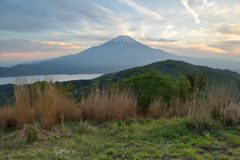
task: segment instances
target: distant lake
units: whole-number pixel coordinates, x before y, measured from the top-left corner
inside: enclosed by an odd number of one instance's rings
[[[100,76],[103,74],[69,74],[71,75],[65,74],[61,74],[57,75],[49,75],[31,76],[13,77],[4,77],[0,78],[0,85],[9,84],[20,84],[24,83],[25,84],[30,84],[39,81],[47,81],[51,80],[55,82],[57,81],[60,82],[75,80],[87,80],[95,78]]]

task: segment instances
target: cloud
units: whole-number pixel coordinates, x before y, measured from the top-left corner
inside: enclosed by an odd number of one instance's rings
[[[138,12],[144,15],[149,16],[150,19],[151,17],[158,21],[162,21],[163,19],[163,17],[158,13],[152,10],[145,7],[142,6],[144,5],[140,5],[138,4],[133,0],[120,0],[120,2],[122,2],[127,5],[131,7]]]
[[[144,37],[142,38],[141,39],[141,40],[146,41],[150,41],[163,42],[167,43],[170,42],[176,42],[179,40],[173,39],[159,38],[148,37]]]
[[[7,40],[0,40],[0,59],[6,61],[13,60],[18,61],[22,61],[38,59],[46,59],[69,54],[77,53],[85,47],[86,46],[82,46],[82,44],[78,43],[70,43],[55,41],[39,41],[33,40],[13,39],[9,39]]]
[[[73,30],[77,28],[83,28],[85,23],[90,23],[95,26],[99,27],[103,27],[109,25],[117,25],[117,19],[113,16],[111,11],[97,4],[92,1],[78,0],[80,1],[72,0],[43,0],[39,1],[31,0],[22,1],[16,0],[0,0],[0,30],[10,31],[25,32],[36,32],[50,30],[61,30],[59,31]]]
[[[35,51],[44,52],[48,52],[62,50],[66,50],[64,51],[71,50],[79,50],[82,48],[81,44],[74,43],[70,43],[53,41],[40,41],[32,40],[14,39],[9,39],[7,40],[0,40],[0,52],[10,53],[11,52],[26,52],[24,53]]]
[[[169,52],[172,53],[185,56],[200,57],[207,57],[222,56],[227,54],[228,53],[225,49],[221,48],[219,48],[216,46],[206,44],[202,43],[191,43],[180,40],[176,41],[168,41],[166,42],[162,41],[148,40],[144,43],[155,48],[161,49]]]
[[[240,24],[228,24],[226,25],[222,25],[220,26],[215,30],[221,33],[228,34],[236,35],[240,35]]]
[[[189,3],[189,0],[181,0],[182,5],[183,5],[188,13],[191,14],[194,19],[196,23],[196,24],[200,24],[200,21],[199,16],[191,7]]]
[[[209,0],[203,0],[203,4],[206,4],[208,1]]]
[[[232,41],[226,40],[228,41],[221,41],[211,45],[214,47],[215,47],[228,51],[229,54],[236,55],[240,55],[240,40],[236,40]]]

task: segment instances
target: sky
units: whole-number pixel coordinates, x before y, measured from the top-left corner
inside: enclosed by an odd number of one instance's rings
[[[208,57],[227,59],[240,62],[240,0],[38,0],[0,0],[0,66],[12,64],[51,58],[66,55],[78,53],[92,46],[98,45],[120,35],[128,35],[140,42],[145,44],[151,47],[161,49],[175,54],[196,57]]]

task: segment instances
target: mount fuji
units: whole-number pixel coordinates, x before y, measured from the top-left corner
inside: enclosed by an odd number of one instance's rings
[[[166,52],[162,50],[152,48],[141,43],[128,36],[119,36],[101,45],[92,47],[80,53],[73,55],[65,56],[57,58],[30,63],[26,64],[22,64],[11,67],[0,67],[0,77],[18,76],[35,75],[67,74],[94,73],[106,73],[113,72],[133,67],[140,66],[155,62],[169,59],[180,60],[200,65],[206,65],[217,68],[231,69],[240,68],[240,65],[237,63],[231,63],[224,61],[204,59],[199,59],[187,57],[179,56],[172,54]],[[230,63],[234,67],[232,68],[228,67]]]
[[[14,76],[37,75],[60,74],[65,74],[88,73],[104,73],[113,72],[132,67],[143,65],[154,62],[173,58],[175,55],[170,54],[161,50],[154,49],[142,44],[128,36],[119,36],[99,46],[95,46],[88,49],[80,53],[73,55],[65,56],[48,60],[41,61],[35,62],[28,64],[23,64],[17,65],[13,67],[4,67],[0,68],[0,77]]]

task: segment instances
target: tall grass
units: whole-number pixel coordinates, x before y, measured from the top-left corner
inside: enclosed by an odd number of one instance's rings
[[[208,129],[212,126],[213,120],[217,121],[221,121],[223,124],[232,125],[240,124],[240,105],[236,98],[238,97],[239,93],[235,92],[234,88],[231,87],[231,85],[219,84],[220,85],[215,85],[210,89],[205,98],[199,97],[194,94],[187,99],[185,102],[179,101],[179,98],[174,98],[167,104],[160,101],[156,100],[151,103],[149,107],[149,116],[155,118],[160,118],[183,117],[190,117],[192,122],[191,126],[197,130],[204,129],[202,128]]]
[[[42,91],[37,87],[36,95],[36,100],[33,107],[35,112],[34,113],[35,117],[36,115],[36,120],[39,122],[42,127],[46,128],[50,128],[54,125],[56,121],[57,111],[57,107],[59,100],[59,96],[57,91],[56,90],[56,89],[52,83],[47,83],[45,87]]]
[[[109,120],[118,119],[128,119],[133,118],[136,116],[137,110],[137,105],[135,97],[131,93],[127,91],[123,92],[118,91],[114,90],[116,91],[106,91],[96,92],[92,91],[83,101],[80,105],[81,115],[81,117],[85,120],[92,120],[97,122],[101,122]]]
[[[49,129],[53,127],[57,123],[62,123],[66,121],[87,120],[95,121],[100,123],[108,120],[119,119],[125,119],[134,118],[136,114],[137,107],[135,97],[129,92],[112,91],[92,92],[86,97],[83,100],[80,104],[76,104],[73,100],[62,94],[61,94],[53,83],[49,82],[44,87],[40,86],[29,87],[25,85],[17,85],[15,88],[15,105],[11,107],[5,107],[0,110],[0,126],[5,127],[9,126],[14,125],[18,127],[23,127],[26,125],[38,123],[42,128]]]
[[[71,99],[59,92],[57,88],[53,83],[49,82],[44,86],[37,86],[31,87],[24,85],[17,85],[15,88],[15,105],[10,107],[5,107],[0,110],[0,127],[6,128],[17,127],[23,127],[30,124],[34,124],[38,123],[42,128],[51,129],[55,124],[67,121],[87,120],[102,123],[111,120],[119,120],[136,118],[140,113],[138,112],[136,98],[133,93],[129,91],[111,90],[101,90],[103,91],[93,90],[78,104]],[[190,126],[197,129],[206,128],[214,121],[221,121],[225,124],[230,125],[240,124],[240,107],[236,100],[236,92],[233,92],[232,88],[225,85],[217,85],[212,88],[204,98],[199,97],[195,93],[184,101],[177,97],[174,97],[167,103],[157,99],[150,104],[147,116],[155,118],[191,117],[192,123]]]
[[[5,129],[11,128],[16,126],[16,121],[14,113],[14,110],[10,107],[2,107],[4,108],[0,109],[0,128],[7,128]]]
[[[19,86],[15,86],[15,103],[14,116],[16,120],[16,124],[19,126],[23,126],[32,122],[33,116],[33,111],[31,107],[30,94],[28,88],[25,86],[21,86],[17,85]]]
[[[149,109],[148,115],[151,117],[156,118],[166,118],[179,117],[190,116],[193,111],[195,107],[193,107],[192,102],[192,100],[187,100],[184,102],[178,97],[173,97],[170,101],[169,103],[165,103],[160,100],[155,100],[150,104]]]

